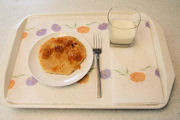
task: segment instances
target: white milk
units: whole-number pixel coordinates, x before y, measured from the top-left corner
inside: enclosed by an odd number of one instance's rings
[[[112,24],[110,34],[110,38],[112,43],[123,44],[130,44],[134,39],[135,38],[136,28],[134,28],[134,27],[134,25],[132,21],[124,20],[114,20],[110,23]],[[133,29],[119,29],[121,28],[133,28]],[[118,26],[120,28],[117,28]],[[117,27],[115,27],[116,25]]]

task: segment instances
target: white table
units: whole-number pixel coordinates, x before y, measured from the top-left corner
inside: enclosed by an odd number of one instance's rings
[[[164,109],[158,110],[71,110],[49,109],[16,109],[10,108],[6,106],[2,103],[2,99],[0,97],[0,120],[33,120],[31,119],[55,120],[64,119],[62,120],[76,119],[80,119],[84,120],[91,119],[96,120],[94,119],[102,120],[117,119],[128,120],[132,119],[143,120],[149,119],[154,120],[176,120],[180,119],[180,33],[179,35],[180,27],[180,1],[178,0],[142,0],[95,0],[34,0],[0,0],[0,37],[1,35],[0,44],[0,57],[4,49],[5,52],[6,47],[4,46],[10,29],[25,16],[30,14],[45,13],[51,13],[74,12],[97,11],[103,11],[107,12],[110,7],[117,5],[129,5],[139,9],[139,10],[143,11],[151,16],[160,23],[164,30],[168,41],[168,45],[171,55],[176,75],[176,79],[170,101],[168,105]]]

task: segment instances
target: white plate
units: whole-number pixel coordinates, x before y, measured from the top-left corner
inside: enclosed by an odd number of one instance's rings
[[[76,82],[85,76],[90,69],[93,61],[93,53],[92,49],[87,41],[82,38],[79,34],[71,33],[53,33],[51,34],[46,36],[39,40],[32,48],[29,54],[28,62],[29,68],[34,77],[41,83],[45,85],[52,86],[64,86],[72,84]],[[73,36],[77,38],[85,47],[86,49],[86,57],[82,63],[81,64],[81,68],[73,72],[72,74],[68,75],[61,75],[51,74],[44,72],[41,66],[40,65],[38,57],[38,54],[40,46],[46,41],[53,37],[59,37],[62,36]]]

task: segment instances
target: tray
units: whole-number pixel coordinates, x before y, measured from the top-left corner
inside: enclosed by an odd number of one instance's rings
[[[65,31],[75,32],[80,35],[91,44],[92,36],[93,32],[100,32],[105,40],[104,45],[107,45],[106,48],[109,48],[107,24],[106,13],[70,13],[68,14],[60,14],[38,15],[33,15],[25,17],[19,24],[12,29],[7,45],[8,47],[3,57],[1,65],[1,79],[3,82],[2,87],[2,96],[3,100],[8,106],[18,108],[71,108],[94,109],[156,109],[164,107],[168,102],[173,84],[174,82],[175,76],[168,49],[164,34],[162,29],[156,22],[152,21],[150,17],[143,13],[141,14],[143,19],[141,23],[145,25],[150,32],[152,38],[153,48],[152,50],[155,56],[154,59],[157,65],[159,71],[160,79],[159,77],[162,93],[162,98],[161,102],[157,102],[147,103],[137,102],[133,103],[129,100],[131,102],[114,103],[112,97],[113,97],[112,88],[112,83],[116,80],[112,77],[107,78],[107,75],[103,76],[108,79],[102,80],[102,85],[103,97],[97,100],[95,90],[96,71],[93,65],[90,72],[80,82],[66,87],[56,88],[49,87],[39,84],[29,71],[27,63],[28,54],[34,44],[42,37],[51,33]],[[113,61],[109,62],[111,59],[107,57],[107,60],[102,61],[102,67],[105,71],[103,72],[108,72],[107,68],[112,69]],[[101,55],[104,57],[109,53]],[[145,69],[150,67],[148,65]],[[90,34],[89,36],[86,34]]]

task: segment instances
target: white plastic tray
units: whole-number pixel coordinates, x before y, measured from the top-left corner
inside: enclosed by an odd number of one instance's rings
[[[86,22],[86,25],[99,24],[98,22],[107,22],[106,17],[106,13],[72,13],[70,14],[61,14],[39,15],[34,15],[25,17],[17,26],[13,28],[10,35],[7,43],[8,45],[4,54],[3,59],[1,63],[0,76],[3,82],[2,87],[2,97],[4,101],[8,106],[18,108],[72,108],[95,109],[156,109],[164,107],[168,102],[172,88],[174,82],[175,76],[168,49],[165,37],[162,28],[158,24],[151,20],[151,18],[147,16],[148,20],[149,20],[152,32],[152,39],[157,41],[153,41],[158,66],[160,73],[160,77],[163,90],[164,102],[159,104],[113,104],[111,101],[111,92],[109,91],[111,82],[110,80],[103,83],[104,87],[103,90],[104,96],[100,99],[96,99],[94,91],[94,97],[92,93],[93,93],[90,88],[93,88],[95,91],[95,86],[94,82],[90,82],[89,87],[90,85],[89,92],[90,99],[83,98],[82,103],[72,99],[74,98],[67,92],[69,98],[69,102],[64,101],[58,102],[56,100],[56,96],[54,96],[54,101],[48,101],[48,97],[46,98],[48,102],[41,102],[40,98],[39,96],[28,103],[26,100],[27,98],[20,97],[15,99],[21,101],[22,98],[26,102],[14,102],[9,98],[8,89],[11,79],[14,73],[14,71],[18,71],[16,67],[18,61],[22,63],[22,67],[18,67],[19,71],[26,71],[26,61],[21,61],[17,60],[19,54],[26,54],[26,52],[32,48],[31,44],[33,44],[37,41],[22,43],[22,37],[23,32],[30,29],[36,29],[33,31],[37,31],[38,27],[45,23],[41,22],[42,19],[49,19],[49,23],[52,24],[58,20],[60,21],[62,19],[66,21],[70,21],[74,20],[78,21],[78,19],[83,20],[81,21]],[[62,24],[65,26],[70,28],[68,29],[74,29],[78,24],[72,24],[68,25]],[[28,28],[32,25],[31,21],[37,21],[35,28]],[[17,93],[11,89],[11,94],[19,96],[22,93]],[[49,94],[52,92],[57,92],[59,91],[49,87],[48,89],[52,89],[52,91],[48,93],[44,92],[45,94]],[[42,91],[48,88],[40,85]],[[68,88],[73,89],[77,87],[77,85],[75,85]],[[46,24],[45,28],[51,27]],[[37,37],[33,38],[34,39],[40,39]],[[23,48],[27,48],[24,52]],[[85,35],[82,36],[87,39]],[[94,24],[93,21],[97,21]],[[93,77],[92,80],[96,80]],[[86,95],[82,96],[86,98]],[[66,88],[60,88],[63,89],[68,89]],[[85,23],[80,23],[84,25]],[[22,74],[18,76],[23,76]],[[18,77],[17,75],[13,77]],[[31,97],[31,94],[28,96]],[[52,31],[48,33],[52,33]],[[33,92],[36,92],[37,88],[36,90]],[[78,97],[79,101],[81,101]],[[23,79],[18,79],[21,80]],[[95,75],[95,71],[94,72]]]

